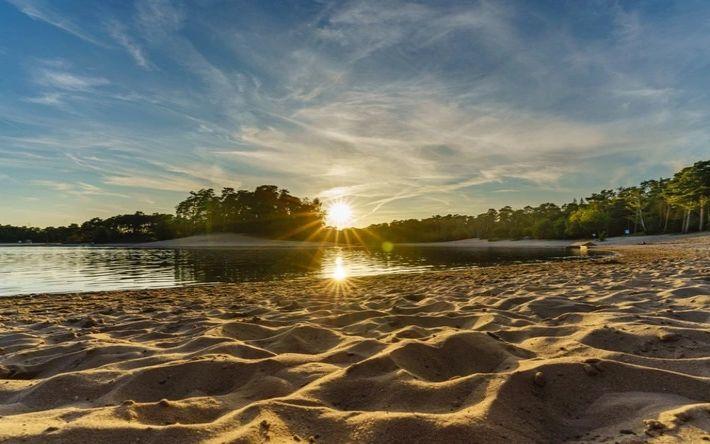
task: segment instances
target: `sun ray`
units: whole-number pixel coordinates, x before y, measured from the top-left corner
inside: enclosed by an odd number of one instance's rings
[[[290,231],[284,234],[277,237],[278,240],[283,240],[287,239],[314,226],[319,224],[321,222],[316,220],[303,225],[301,225]],[[314,233],[316,233],[322,229],[320,226],[319,229],[310,234],[309,237],[313,236]]]

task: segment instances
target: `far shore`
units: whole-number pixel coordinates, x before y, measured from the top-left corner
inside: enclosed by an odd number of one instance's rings
[[[603,241],[592,239],[543,240],[537,239],[511,240],[502,240],[494,241],[475,238],[444,242],[420,243],[402,243],[397,245],[416,246],[438,246],[455,247],[478,248],[564,248],[576,243],[585,241],[589,241],[600,247],[609,246],[650,245],[665,244],[669,244],[692,241],[693,238],[703,238],[709,236],[710,232],[698,232],[700,233],[678,234],[634,235],[619,237],[610,237]]]
[[[710,232],[700,232],[702,233],[649,235],[637,236],[612,237],[602,241],[593,239],[571,240],[539,240],[535,239],[517,240],[504,240],[492,241],[476,238],[442,242],[416,243],[399,243],[395,245],[414,247],[447,247],[470,248],[564,248],[581,241],[590,241],[599,246],[649,245],[674,243],[709,236]],[[155,242],[136,244],[124,244],[120,246],[127,246],[145,248],[243,248],[253,247],[260,248],[268,247],[287,248],[313,248],[338,246],[329,242],[316,242],[276,240],[255,237],[242,234],[220,233],[214,234],[200,235],[176,239]]]
[[[698,233],[680,234],[635,235],[619,237],[611,237],[601,241],[594,239],[533,239],[511,240],[491,240],[475,238],[443,242],[403,243],[397,243],[396,245],[411,247],[445,247],[468,248],[522,248],[527,249],[556,248],[565,248],[579,242],[588,241],[592,242],[598,247],[612,246],[617,247],[636,245],[646,245],[669,244],[692,241],[695,237],[699,239],[710,235],[710,232],[696,232]],[[311,248],[332,247],[339,246],[330,242],[316,242],[269,239],[234,233],[215,233],[153,242],[137,243],[103,244],[71,244],[49,243],[0,243],[0,247],[27,246],[81,246],[178,249],[189,248]]]

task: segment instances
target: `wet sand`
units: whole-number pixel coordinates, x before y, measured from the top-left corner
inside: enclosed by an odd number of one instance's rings
[[[617,256],[600,258],[352,279],[337,285],[327,280],[308,278],[277,282],[214,285],[172,289],[0,298],[0,440],[11,442],[182,442],[400,442],[404,443],[615,442],[705,442],[710,435],[710,235],[662,245],[614,246]]]

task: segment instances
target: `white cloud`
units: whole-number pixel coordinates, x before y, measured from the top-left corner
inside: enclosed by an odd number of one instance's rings
[[[42,86],[68,91],[77,92],[84,92],[93,90],[95,87],[102,86],[109,84],[108,80],[104,78],[78,75],[67,71],[63,71],[45,68],[35,74],[35,81]]]
[[[128,34],[124,26],[119,21],[111,21],[107,26],[107,31],[109,34],[118,44],[124,48],[133,59],[137,65],[145,69],[150,70],[154,69],[154,66],[148,58],[145,50],[132,38]]]
[[[104,183],[112,185],[135,188],[143,188],[157,190],[184,192],[201,189],[209,186],[209,182],[201,182],[192,180],[182,179],[175,177],[164,177],[126,176],[108,176],[104,178]]]
[[[142,26],[144,30],[155,35],[159,35],[174,32],[181,28],[186,18],[185,12],[177,3],[166,0],[146,0],[136,3],[136,18],[138,23]]]
[[[125,198],[130,198],[127,195],[108,191],[97,186],[84,182],[67,182],[52,180],[32,180],[32,184],[60,192],[64,194],[86,197],[87,196],[111,196]]]
[[[49,93],[38,96],[24,99],[29,102],[38,104],[54,106],[60,105],[63,103],[61,99],[62,99],[63,95],[58,93]]]
[[[56,191],[60,191],[64,192],[68,191],[73,190],[74,186],[71,184],[63,182],[46,180],[36,180],[31,183],[41,186],[52,189]]]
[[[282,174],[308,175],[313,186],[322,186],[333,181],[341,181],[345,187],[352,186],[367,177],[368,182],[390,183],[394,188],[408,182],[427,192],[451,190],[450,182],[456,182],[454,189],[514,177],[538,183],[552,182],[575,167],[571,157],[566,167],[550,165],[540,170],[541,164],[575,153],[575,159],[595,152],[599,147],[615,144],[628,145],[635,140],[612,125],[574,122],[552,116],[534,115],[507,109],[451,103],[451,99],[430,93],[437,88],[423,85],[419,89],[403,88],[399,91],[358,93],[351,92],[323,104],[297,109],[285,126],[260,128],[247,127],[233,134],[239,145],[250,149],[219,150],[215,153]]]

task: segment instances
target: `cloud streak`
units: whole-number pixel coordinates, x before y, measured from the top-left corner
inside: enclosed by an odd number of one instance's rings
[[[83,182],[65,182],[49,180],[33,180],[31,184],[57,191],[63,194],[83,197],[100,196],[107,196],[125,198],[131,197],[124,194],[110,192],[105,190],[97,186]]]
[[[109,84],[107,79],[100,77],[93,77],[77,75],[69,72],[50,69],[42,69],[36,76],[36,82],[40,85],[46,87],[55,88],[61,90],[77,92],[84,92],[89,91],[97,87]]]
[[[152,70],[156,68],[150,61],[146,52],[134,39],[130,37],[125,27],[119,21],[111,21],[107,26],[107,31],[112,38],[122,47],[123,47],[132,58],[138,66],[147,70]]]
[[[47,2],[40,0],[5,0],[14,6],[23,13],[35,20],[41,21],[49,24],[78,38],[89,43],[100,46],[105,46],[105,44],[82,30],[82,26],[76,23],[72,20],[64,15],[58,12]]]

